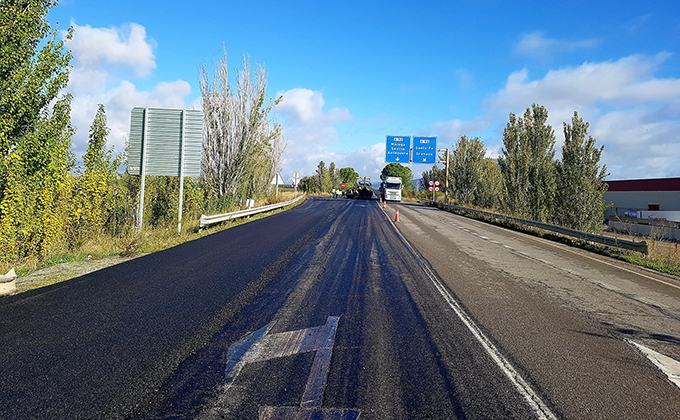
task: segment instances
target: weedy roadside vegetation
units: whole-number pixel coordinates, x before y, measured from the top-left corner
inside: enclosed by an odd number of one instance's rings
[[[181,233],[177,231],[177,223],[176,219],[160,225],[151,225],[144,228],[141,232],[131,227],[123,232],[115,235],[104,233],[82,240],[76,247],[58,252],[46,259],[42,260],[37,256],[30,256],[16,261],[0,263],[0,271],[5,271],[14,266],[19,278],[41,269],[59,264],[92,260],[97,260],[114,257],[135,257],[163,250],[236,226],[273,215],[299,205],[301,201],[285,208],[262,214],[254,215],[248,218],[233,219],[205,228],[199,233],[199,222],[200,214],[193,213],[188,217],[184,215]],[[279,202],[291,201],[294,197],[293,191],[284,191],[279,193],[278,199],[274,196],[256,200],[256,207]],[[239,210],[243,207],[232,205],[227,208],[223,208],[220,213]],[[47,285],[43,283],[38,286]]]
[[[199,70],[204,114],[204,133],[200,180],[185,179],[183,199],[183,230],[177,234],[177,217],[179,197],[179,177],[148,176],[145,183],[143,232],[135,231],[141,177],[119,172],[128,159],[125,153],[115,154],[107,144],[109,132],[104,104],[100,103],[89,131],[87,150],[78,168],[71,140],[76,130],[71,118],[71,109],[74,96],[63,91],[68,84],[73,56],[67,45],[73,34],[73,28],[62,31],[52,26],[46,16],[57,1],[2,2],[2,19],[14,25],[0,25],[0,39],[3,45],[11,46],[12,54],[0,54],[0,175],[0,272],[15,267],[20,276],[41,267],[89,259],[99,259],[114,255],[133,256],[166,248],[240,222],[230,222],[198,234],[198,220],[201,213],[214,214],[237,210],[248,197],[261,202],[271,202],[272,188],[269,180],[280,171],[285,142],[280,126],[269,112],[282,98],[270,99],[266,94],[267,80],[264,66],[252,66],[244,54],[242,70],[236,72],[236,84],[233,88],[227,71],[226,52],[211,73],[204,64]]]

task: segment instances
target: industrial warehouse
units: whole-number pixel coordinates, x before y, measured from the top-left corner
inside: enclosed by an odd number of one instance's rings
[[[636,234],[651,235],[653,234],[671,240],[680,240],[680,178],[660,178],[656,179],[646,179],[607,181],[608,190],[604,195],[604,200],[613,205],[605,213],[610,229],[621,232]]]

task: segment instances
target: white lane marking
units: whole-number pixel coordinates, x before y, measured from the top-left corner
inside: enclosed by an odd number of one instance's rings
[[[670,381],[680,388],[680,362],[653,350],[647,347],[630,340],[625,340],[636,347],[655,365],[668,377]]]
[[[307,352],[316,351],[314,362],[299,407],[259,407],[259,420],[308,419],[343,419],[354,420],[359,418],[360,411],[347,409],[321,409],[328,375],[339,317],[328,317],[325,325],[304,329],[268,334],[277,321],[274,321],[257,331],[248,335],[230,346],[228,352],[228,361],[226,366],[225,381],[228,390],[246,363],[260,362]]]
[[[418,262],[425,273],[448,304],[485,350],[496,364],[511,382],[518,392],[522,395],[539,419],[544,420],[557,420],[557,418],[531,387],[519,374],[510,363],[500,352],[489,339],[464,311],[461,306],[457,303],[439,280],[421,260],[416,253],[410,244],[388,216],[387,220],[391,223],[398,235]]]
[[[225,382],[229,388],[230,387],[234,379],[240,372],[245,364],[241,362],[242,358],[259,339],[267,334],[273,327],[276,323],[276,321],[272,321],[272,322],[258,330],[244,337],[229,347],[228,352],[228,360],[225,371]]]

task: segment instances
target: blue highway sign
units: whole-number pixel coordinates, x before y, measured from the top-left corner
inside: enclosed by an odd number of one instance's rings
[[[411,136],[387,136],[386,145],[386,162],[391,163],[410,163]]]
[[[417,137],[413,136],[413,163],[428,164],[436,164],[436,149],[437,137]]]

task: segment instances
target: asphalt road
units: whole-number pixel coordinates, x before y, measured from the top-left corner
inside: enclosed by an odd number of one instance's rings
[[[494,226],[414,203],[388,204],[387,213],[392,219],[400,209],[399,230],[428,262],[475,320],[550,403],[555,413],[566,418],[579,419],[680,419],[680,363],[675,362],[676,385],[660,370],[645,358],[634,343],[640,344],[680,361],[680,279],[525,234]]]
[[[659,284],[636,287],[636,278],[622,291],[617,267],[600,268],[598,261],[578,262],[569,252],[498,231],[419,206],[399,205],[402,220],[396,230],[391,221],[396,206],[388,206],[387,217],[376,201],[312,198],[294,209],[50,287],[0,300],[0,418],[233,418],[237,419],[328,418],[348,419],[425,418],[680,418],[679,391],[621,335],[649,341],[659,334],[667,338],[663,345],[673,346],[673,321],[659,321],[663,331],[634,320],[636,307],[630,308],[628,328],[585,306],[600,307],[586,298],[593,289],[569,286],[595,271],[605,272],[590,284],[605,284],[642,302],[652,299],[674,315],[676,299]],[[572,281],[549,283],[554,276]]]
[[[311,202],[294,210],[221,232],[160,252],[139,258],[62,283],[0,299],[0,418],[124,418],[145,410],[158,398],[158,390],[187,358],[198,351],[268,284],[289,262],[292,257],[328,223],[328,214]]]

